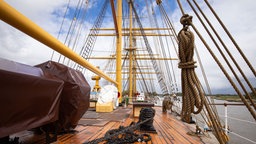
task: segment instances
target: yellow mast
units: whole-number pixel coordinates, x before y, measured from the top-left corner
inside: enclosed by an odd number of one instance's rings
[[[130,19],[129,24],[130,22],[129,33],[129,49],[128,47],[129,53],[129,101],[131,102],[133,94],[133,59],[132,55],[134,50],[136,49],[133,48],[132,33],[132,8],[131,3],[129,3],[130,11],[130,17],[129,17]]]
[[[119,103],[123,102],[122,101],[122,73],[121,69],[122,61],[121,63],[122,59],[122,0],[117,0],[117,20],[118,32],[116,46],[116,80],[118,84],[117,86],[118,92],[120,96],[119,99]]]

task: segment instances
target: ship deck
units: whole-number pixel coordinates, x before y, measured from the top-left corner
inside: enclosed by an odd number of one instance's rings
[[[73,133],[58,135],[58,139],[56,143],[61,144],[78,144],[90,141],[99,138],[103,137],[108,130],[115,129],[119,128],[119,126],[129,126],[133,122],[137,122],[138,118],[133,118],[133,112],[131,106],[126,108],[120,107],[112,112],[108,113],[97,113],[92,110],[88,110],[84,115],[79,122],[79,125],[74,129],[77,130]],[[202,136],[195,135],[193,136],[188,134],[188,132],[194,131],[195,125],[191,124],[187,124],[181,121],[175,116],[168,112],[165,114],[162,113],[161,107],[153,107],[156,111],[156,115],[155,115],[153,124],[155,128],[157,133],[148,133],[153,139],[147,143],[151,144],[180,144],[193,143],[195,144],[200,143],[204,143],[202,140]],[[45,138],[44,134],[36,135],[29,131],[24,131],[11,136],[12,137],[17,136],[23,144],[32,143],[45,143]]]

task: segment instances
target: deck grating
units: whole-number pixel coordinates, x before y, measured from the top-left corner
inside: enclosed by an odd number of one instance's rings
[[[101,120],[87,119],[81,119],[78,123],[79,125],[88,126],[103,126],[105,125],[110,121],[106,120]]]

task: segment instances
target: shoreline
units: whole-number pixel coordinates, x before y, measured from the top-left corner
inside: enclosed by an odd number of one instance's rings
[[[239,96],[210,96],[214,98],[212,99],[220,100],[224,100],[230,102],[242,102],[242,101]],[[254,101],[252,102],[256,102],[256,99],[255,98],[251,99]],[[247,102],[251,102],[247,99],[246,98]]]

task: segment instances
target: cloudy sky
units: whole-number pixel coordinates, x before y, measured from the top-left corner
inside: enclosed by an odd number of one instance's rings
[[[210,0],[211,4],[230,31],[241,48],[255,69],[256,61],[256,17],[256,0],[226,0],[222,1],[218,0]],[[0,21],[0,57],[11,60],[30,65],[35,65],[46,61],[51,58],[52,50],[46,46],[40,43],[28,36],[10,26],[2,21]],[[55,37],[57,37],[62,19],[60,15],[63,15],[68,0],[34,0],[36,1],[26,0],[19,1],[15,0],[4,0],[10,5],[26,16],[37,24]],[[197,48],[199,52],[211,87],[214,93],[234,93],[230,85],[209,54],[202,44],[196,40]],[[232,53],[239,62],[246,74],[249,78],[254,86],[256,88],[256,81],[255,77],[246,66],[246,65],[228,40],[223,31],[220,30],[221,36],[224,40],[227,40],[228,46]],[[167,4],[171,5],[171,13],[169,10],[169,14],[178,32],[181,27],[179,23],[180,13],[174,1],[169,0]],[[90,9],[97,8],[98,4],[102,0],[94,0],[89,6]],[[199,1],[200,4],[205,11],[209,19],[213,19],[213,16],[209,14],[209,9]],[[185,3],[184,7],[186,12],[196,17]],[[78,1],[71,1],[71,6],[75,6]],[[209,40],[204,31],[202,33],[206,40]],[[217,22],[212,21],[219,31]],[[194,20],[194,25],[199,25],[198,21]],[[137,7],[140,7],[139,2],[143,0],[138,0],[138,4]],[[92,26],[89,21],[86,26]],[[203,77],[199,76],[200,80]],[[203,28],[198,27],[199,30]]]

